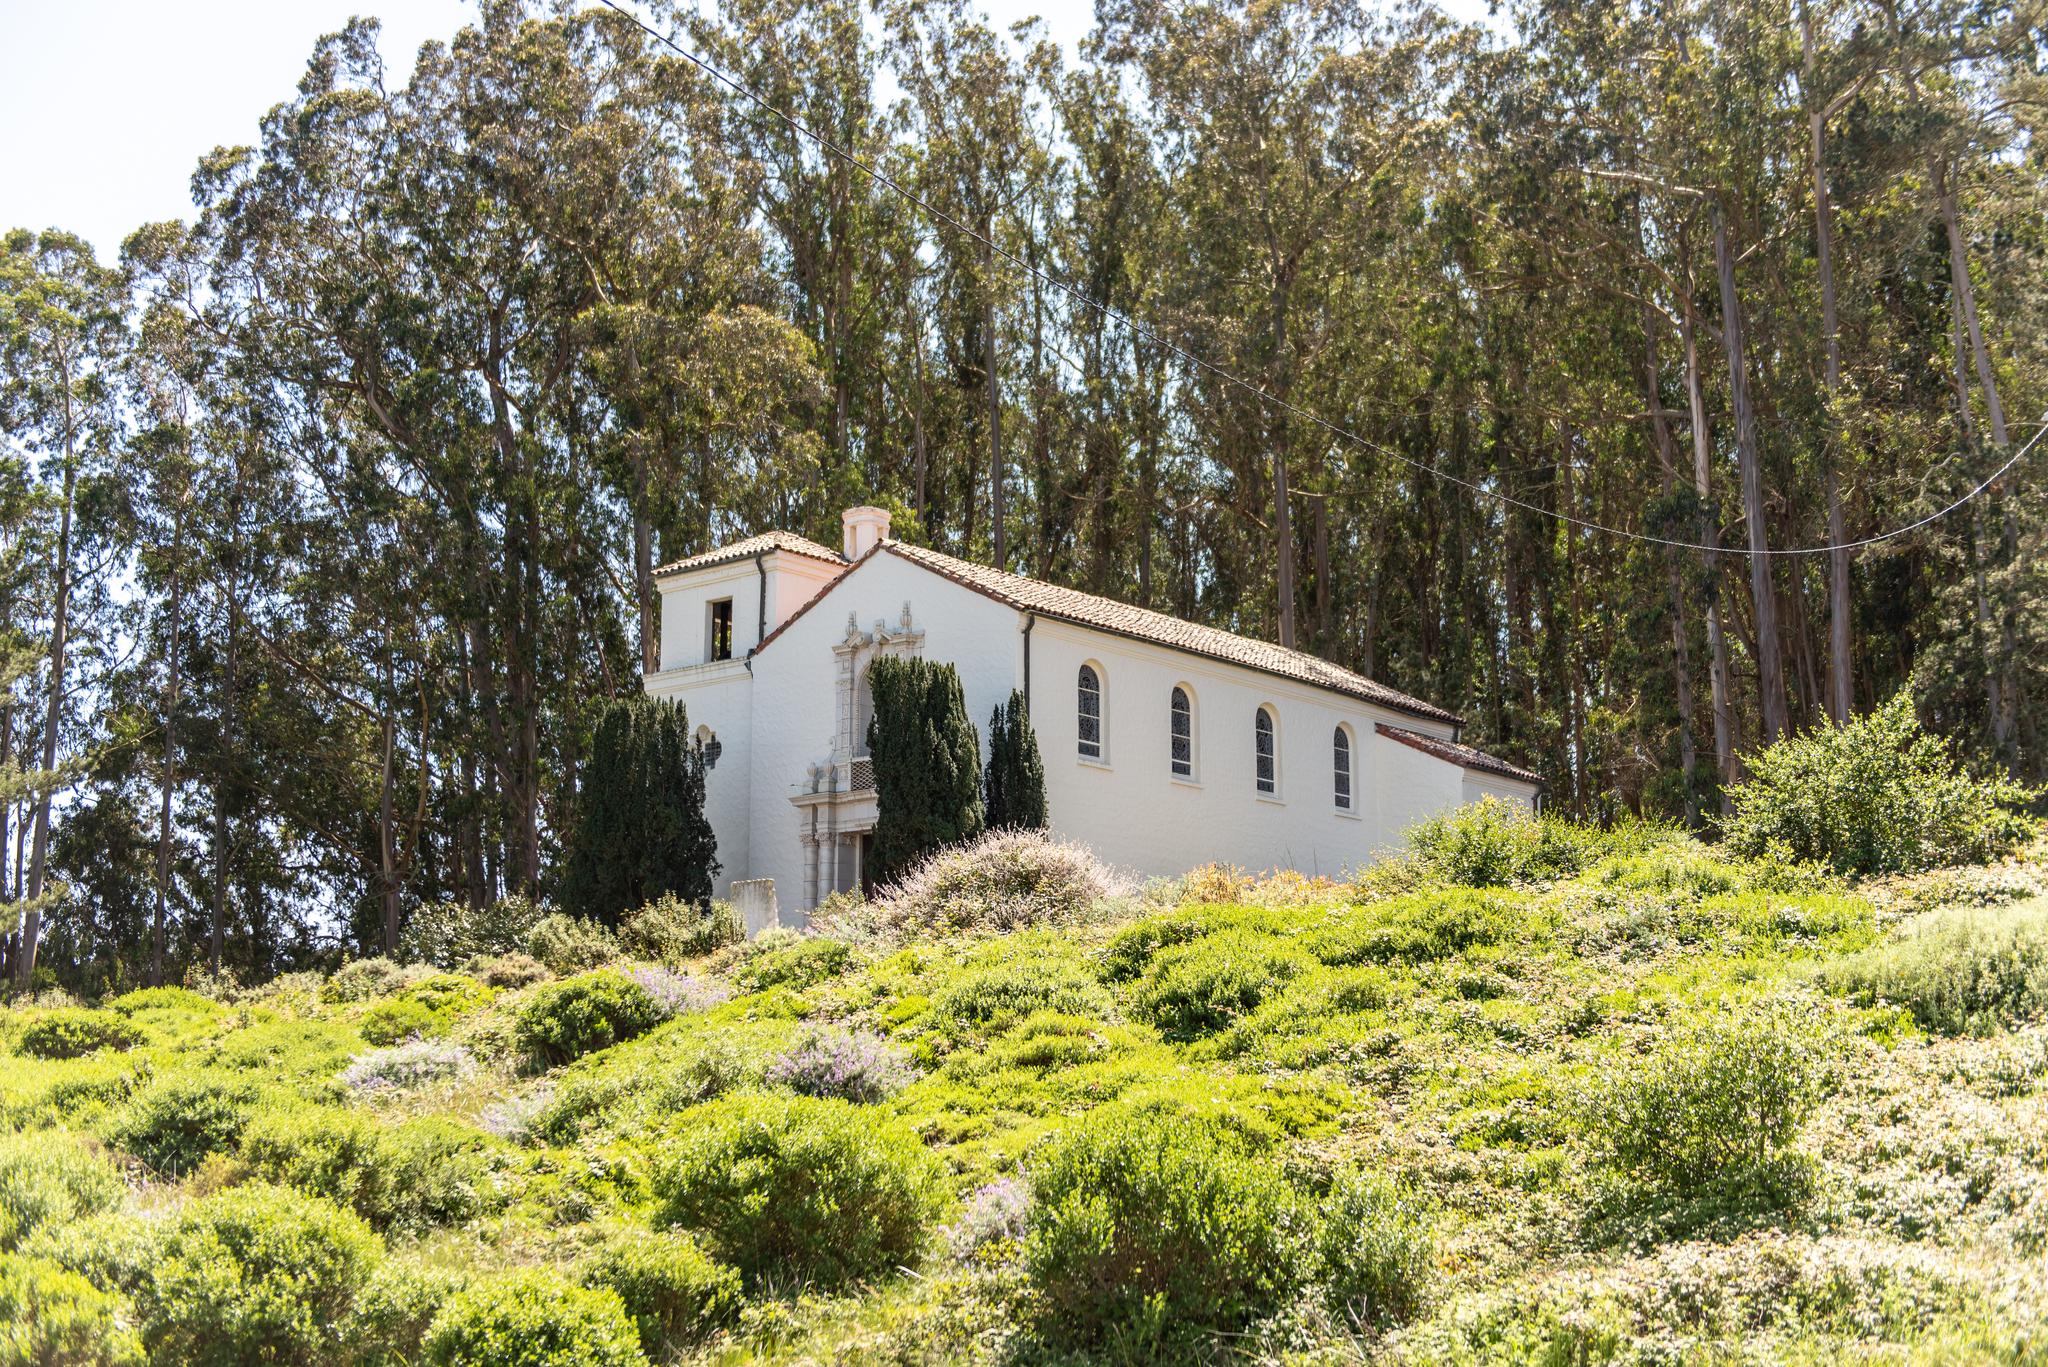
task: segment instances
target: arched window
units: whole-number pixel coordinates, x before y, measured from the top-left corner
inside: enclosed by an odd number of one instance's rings
[[[1340,725],[1335,729],[1333,737],[1333,765],[1334,803],[1339,811],[1351,811],[1353,802],[1352,744],[1350,735],[1346,728]]]
[[[1175,685],[1170,695],[1171,774],[1178,778],[1192,778],[1194,771],[1193,726],[1192,701],[1186,689]]]
[[[1266,795],[1277,794],[1277,755],[1275,718],[1270,708],[1262,706],[1255,713],[1255,755],[1257,792]]]
[[[1083,664],[1078,671],[1078,752],[1081,757],[1099,761],[1103,757],[1102,691],[1100,677],[1093,665]]]

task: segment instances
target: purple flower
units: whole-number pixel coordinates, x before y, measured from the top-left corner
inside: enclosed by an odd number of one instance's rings
[[[768,1068],[767,1081],[807,1095],[840,1098],[862,1103],[880,1101],[913,1081],[916,1072],[904,1051],[871,1032],[826,1028],[808,1032]]]
[[[1026,1233],[1030,1200],[1029,1186],[1021,1178],[1005,1177],[981,1187],[968,1198],[957,1221],[947,1229],[948,1242],[955,1256],[964,1259],[992,1243],[1021,1241]]]
[[[626,970],[626,976],[646,992],[666,1019],[707,1009],[724,1001],[731,995],[729,989],[717,982],[655,966],[645,966]]]

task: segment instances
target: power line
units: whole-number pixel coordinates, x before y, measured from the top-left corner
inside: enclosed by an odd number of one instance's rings
[[[934,205],[885,172],[819,134],[751,88],[647,23],[636,12],[613,0],[599,1],[715,80],[822,149],[1043,284],[1149,340],[1194,367],[1366,451],[1375,453],[1489,499],[1585,530],[1666,548],[1735,556],[1791,557],[1855,551],[1905,536],[1942,519],[1978,497],[2014,468],[2048,431],[2047,410],[2033,436],[1990,475],[1964,495],[1939,510],[1909,524],[1850,542],[1756,551],[1651,535],[1552,510],[1481,484],[1367,438],[1277,395],[1190,351],[1142,323],[1029,262]]]

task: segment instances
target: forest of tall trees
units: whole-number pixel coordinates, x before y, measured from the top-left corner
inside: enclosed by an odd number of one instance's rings
[[[255,978],[346,948],[373,951],[415,905],[553,893],[597,711],[656,659],[654,566],[771,525],[835,542],[843,505],[890,505],[899,537],[1309,650],[1464,712],[1472,739],[1544,773],[1554,807],[1711,822],[1746,750],[1911,688],[1924,718],[1981,762],[2036,781],[2048,773],[2048,451],[2033,450],[1965,507],[1908,534],[1838,553],[1783,554],[1873,537],[1940,511],[2025,447],[2048,400],[2048,164],[2034,130],[2047,107],[2048,4],[1939,0],[1524,0],[1492,30],[1346,0],[1099,0],[1094,33],[1068,54],[1033,24],[995,32],[962,0],[726,0],[714,15],[643,6],[648,21],[930,205],[931,214],[661,46],[622,12],[483,0],[478,21],[389,83],[368,21],[326,38],[252,141],[199,159],[190,220],[139,226],[112,262],[62,230],[12,232],[0,261],[0,898],[18,918],[7,962],[92,991],[217,966]]]

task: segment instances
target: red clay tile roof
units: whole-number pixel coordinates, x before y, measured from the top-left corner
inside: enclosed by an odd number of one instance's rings
[[[1469,746],[1378,722],[1377,733],[1437,758],[1473,770],[1542,786],[1541,776]]]
[[[1456,725],[1461,721],[1457,715],[1309,654],[1085,593],[968,562],[925,548],[887,540],[882,548],[1022,611],[1184,651],[1322,688],[1421,717]]]
[[[837,565],[846,563],[838,553],[798,535],[782,531],[770,531],[661,566],[654,571],[656,577],[715,566],[749,558],[757,554],[772,551],[785,551]]]

